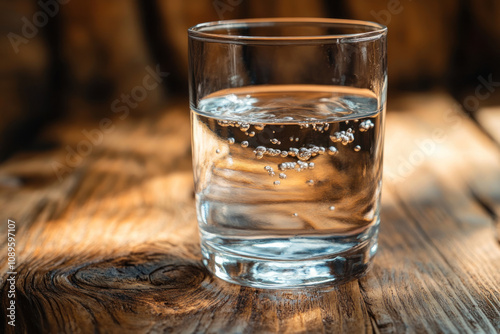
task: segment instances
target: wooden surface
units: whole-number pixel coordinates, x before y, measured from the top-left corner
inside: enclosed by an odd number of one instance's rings
[[[452,99],[440,92],[391,99],[386,131],[385,166],[380,246],[373,268],[366,277],[335,288],[292,291],[259,290],[228,284],[212,277],[201,265],[194,204],[190,157],[189,115],[186,102],[171,105],[162,115],[147,120],[113,119],[114,128],[104,135],[102,143],[92,146],[91,153],[70,167],[58,178],[53,169],[54,160],[65,165],[68,147],[75,149],[84,138],[80,131],[98,128],[97,124],[68,122],[52,125],[41,138],[58,144],[50,150],[18,154],[0,166],[1,258],[0,331],[12,332],[4,313],[8,304],[6,229],[8,217],[16,221],[17,280],[16,285],[16,333],[141,333],[145,332],[226,333],[365,333],[497,333],[500,328],[500,247],[495,231],[500,211],[500,144],[498,139],[499,110],[481,110],[475,120],[466,117]]]

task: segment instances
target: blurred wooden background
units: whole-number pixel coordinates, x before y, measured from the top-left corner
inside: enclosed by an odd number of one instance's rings
[[[476,86],[478,77],[491,75],[498,80],[500,75],[500,20],[500,2],[493,0],[474,1],[470,0],[416,1],[404,0],[346,1],[308,0],[167,0],[113,0],[109,1],[87,0],[18,0],[0,2],[0,29],[5,37],[0,40],[0,55],[2,59],[0,67],[0,160],[22,147],[39,149],[33,141],[38,130],[53,119],[64,117],[85,118],[90,117],[99,118],[109,114],[112,102],[122,94],[126,94],[144,78],[147,66],[154,68],[158,66],[170,75],[162,84],[162,89],[151,91],[137,107],[131,108],[132,115],[154,114],[173,96],[187,94],[187,28],[197,23],[222,19],[254,17],[302,16],[351,18],[376,21],[389,26],[389,71],[391,91],[425,89],[444,87],[458,97]]]

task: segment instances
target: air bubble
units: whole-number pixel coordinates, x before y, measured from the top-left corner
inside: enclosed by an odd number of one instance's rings
[[[310,169],[314,169],[315,165],[312,161],[311,163],[308,164],[308,168]]]
[[[325,153],[326,149],[324,147],[320,147],[319,150],[318,154],[321,155],[323,155]]]
[[[255,149],[255,153],[256,152],[264,153],[266,150],[267,149],[263,146],[259,146]]]
[[[268,166],[266,166],[263,168],[267,171],[273,170],[272,169],[272,167]]]
[[[288,156],[288,152],[286,151],[281,151],[281,157],[287,157]]]
[[[270,141],[272,144],[276,144],[277,145],[281,144],[281,143],[278,139],[274,138],[272,139],[270,139]]]
[[[243,123],[240,125],[240,129],[242,132],[246,132],[250,127],[251,126],[247,123]]]
[[[314,181],[313,180],[309,180],[306,182],[309,186],[313,186],[314,185]]]
[[[283,120],[289,121],[295,119],[293,117],[287,116],[282,118],[284,119]]]
[[[233,138],[228,138],[228,143],[230,144],[234,144],[235,143],[235,139]]]
[[[297,217],[298,217],[298,213],[293,213],[292,216]]]
[[[258,159],[262,159],[263,157],[263,153],[259,152],[256,153],[256,158]]]
[[[281,182],[279,181],[274,181],[273,184],[276,185],[280,185]]]
[[[354,151],[358,152],[362,149],[361,148],[358,144],[356,147],[355,145]]]
[[[335,206],[330,206],[329,209],[330,211],[334,211],[335,210]]]
[[[288,139],[292,142],[294,141],[294,137],[292,136]]]
[[[330,146],[328,149],[328,154],[330,155],[334,155],[338,153],[338,151],[334,146]]]
[[[249,144],[248,141],[242,141],[241,144],[241,146],[245,148],[248,147]]]
[[[249,137],[254,137],[255,136],[255,132],[253,131],[249,133],[248,132]]]
[[[280,179],[286,179],[287,175],[283,173],[280,173],[279,176]]]
[[[216,149],[216,153],[219,154],[221,152],[220,149]]]
[[[299,141],[299,137],[296,137],[295,140],[295,142],[298,142]]]
[[[256,124],[254,125],[255,129],[260,131],[264,129],[265,125],[263,124]]]

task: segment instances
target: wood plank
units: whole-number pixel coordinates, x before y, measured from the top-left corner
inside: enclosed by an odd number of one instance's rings
[[[413,249],[405,252],[405,256],[411,255],[416,262],[411,274],[415,275],[407,289],[421,289],[425,302],[415,308],[422,311],[425,327],[421,330],[433,332],[496,332],[500,325],[500,297],[498,286],[500,279],[500,248],[495,238],[493,220],[471,193],[470,187],[475,187],[479,174],[491,184],[500,185],[500,155],[489,139],[461,110],[452,100],[440,94],[420,96],[407,96],[402,102],[411,112],[390,115],[386,137],[386,184],[389,190],[384,193],[385,203],[392,196],[405,213],[407,229],[413,229],[412,239],[406,241]],[[384,229],[394,225],[384,224],[381,235],[394,237],[393,231],[384,233]],[[371,285],[366,290],[373,293],[376,289]],[[392,266],[387,263],[386,276]],[[406,291],[396,286],[393,291]],[[372,278],[371,282],[376,287],[378,282]],[[399,261],[408,262],[403,256]],[[390,255],[394,256],[398,253],[393,251]]]
[[[492,106],[490,107],[485,107],[478,110],[475,115],[479,123],[500,146],[500,106]]]
[[[479,177],[474,182],[473,192],[476,197],[491,214],[496,221],[497,231],[496,231],[498,240],[500,241],[500,183],[487,182],[489,180]],[[481,107],[475,114],[476,119],[480,125],[496,143],[500,149],[500,106]],[[494,98],[498,98],[500,94],[496,94]]]
[[[492,234],[492,218],[470,193],[477,165],[483,166],[482,175],[492,180],[500,171],[497,154],[484,140],[485,136],[461,114],[445,114],[454,102],[440,94],[413,96],[394,101],[393,108],[403,112],[387,115],[386,167],[380,247],[373,269],[365,278],[334,288],[277,291],[255,289],[228,284],[211,276],[202,266],[194,206],[190,159],[189,120],[184,104],[171,106],[167,112],[150,121],[114,120],[115,129],[105,135],[102,144],[92,146],[92,152],[59,181],[50,164],[54,161],[66,164],[67,145],[75,149],[82,141],[81,128],[92,129],[93,124],[60,124],[47,131],[47,138],[63,143],[59,149],[34,155],[20,154],[0,166],[0,202],[2,218],[16,219],[18,228],[17,330],[23,332],[211,332],[215,333],[286,332],[330,333],[335,332],[433,332],[494,333],[500,326],[499,268],[500,250]],[[437,128],[443,128],[447,137],[408,172],[400,168]],[[6,306],[6,286],[3,279],[0,291],[2,308]],[[2,257],[0,269],[5,279],[6,261]],[[0,317],[0,328],[9,330],[4,317]],[[3,239],[0,251],[7,252]],[[0,224],[0,230],[5,233],[5,224]]]

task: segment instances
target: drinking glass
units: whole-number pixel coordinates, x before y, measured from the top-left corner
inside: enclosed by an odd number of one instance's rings
[[[336,284],[362,276],[367,270],[377,249],[381,185],[384,123],[387,84],[386,41],[387,28],[377,23],[335,19],[289,18],[251,19],[202,23],[189,29],[189,85],[192,131],[192,145],[197,217],[199,225],[203,263],[215,276],[230,282],[261,288],[292,288],[323,284]]]

